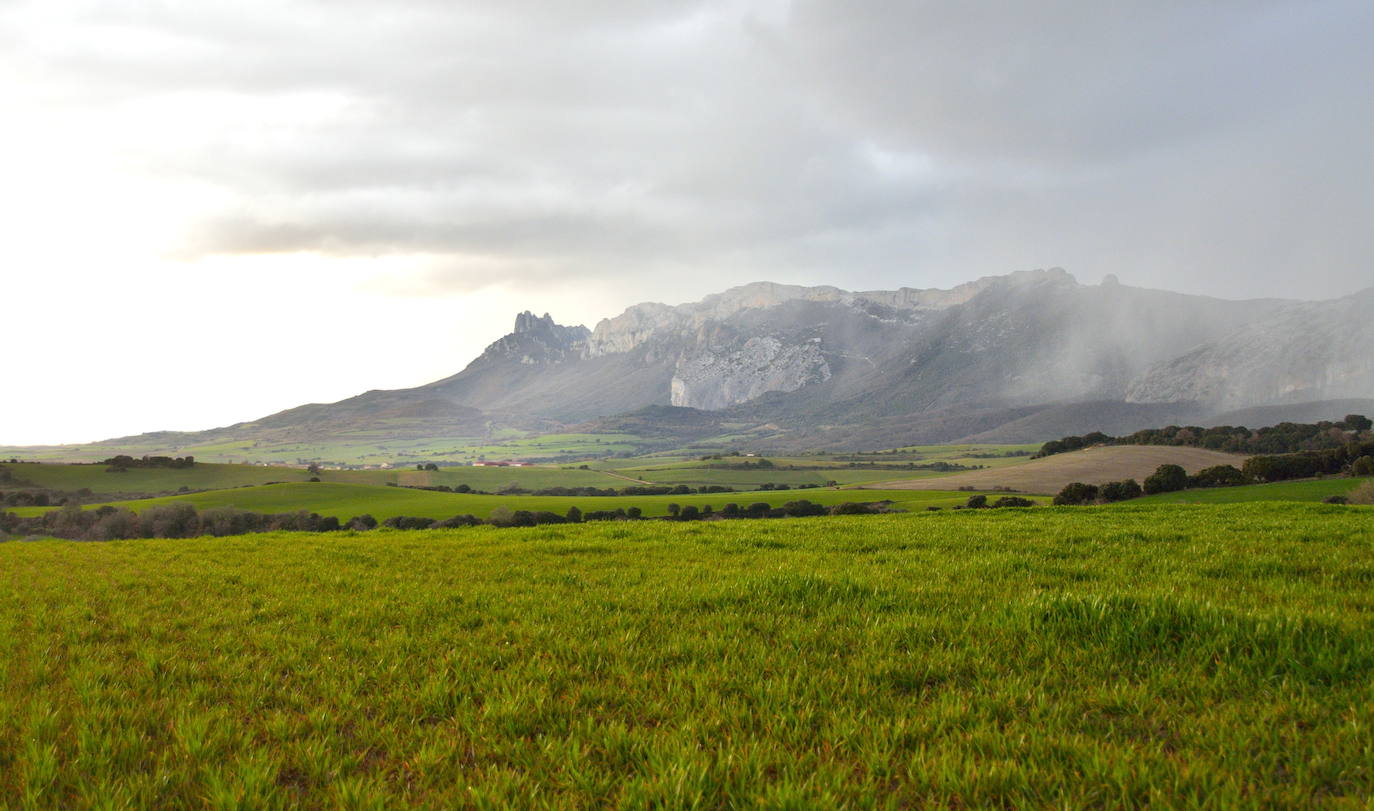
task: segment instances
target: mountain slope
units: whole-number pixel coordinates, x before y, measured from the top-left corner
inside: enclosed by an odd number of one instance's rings
[[[1237,409],[1261,405],[1371,396],[1374,388],[1374,287],[1335,301],[1294,303],[1283,307],[1265,317],[1245,324],[1217,340],[1206,343],[1186,353],[1157,365],[1126,388],[1127,399],[1136,402],[1202,401],[1220,408]]]

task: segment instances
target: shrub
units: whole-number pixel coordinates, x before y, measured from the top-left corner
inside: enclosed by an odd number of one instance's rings
[[[348,529],[365,531],[375,529],[378,524],[377,520],[369,514],[352,517],[345,525]]]
[[[208,509],[200,514],[201,529],[203,533],[219,537],[246,533],[256,531],[261,527],[262,515],[229,507]]]
[[[100,510],[95,511],[100,516],[94,525],[88,531],[86,537],[92,540],[114,540],[138,538],[142,534],[138,516],[126,509],[112,509],[102,514]]]
[[[1349,499],[1347,496],[1339,495],[1332,495],[1323,499],[1323,503],[1330,504],[1336,504],[1340,505],[1349,503]]]
[[[1133,479],[1128,479],[1123,481],[1109,482],[1100,486],[1099,497],[1104,502],[1117,502],[1137,498],[1144,494],[1139,484]]]
[[[1098,486],[1077,482],[1066,485],[1053,499],[1053,505],[1079,505],[1092,503],[1098,498],[1099,490]]]
[[[183,502],[150,507],[139,515],[143,537],[158,538],[183,538],[194,537],[200,533],[200,521],[195,509],[192,505]]]
[[[991,506],[995,508],[1011,507],[1022,508],[1033,506],[1033,502],[1025,498],[1014,496],[1005,496],[996,500]]]
[[[1219,465],[1202,469],[1188,480],[1189,486],[1196,487],[1210,487],[1233,486],[1247,483],[1247,478],[1241,470],[1231,465]]]
[[[987,507],[987,496],[979,493],[978,495],[970,496],[965,505],[966,508],[983,508]]]
[[[475,526],[479,525],[483,523],[480,519],[470,514],[460,514],[443,520],[433,525],[436,528],[457,528]]]
[[[1145,479],[1143,489],[1146,494],[1173,492],[1186,488],[1188,483],[1188,476],[1185,470],[1180,466],[1172,464],[1159,465],[1156,471]]]
[[[808,500],[798,500],[788,502],[782,507],[786,515],[797,517],[816,516],[823,515],[827,512],[826,508],[818,504],[814,504]]]
[[[1374,457],[1366,455],[1357,459],[1352,463],[1351,470],[1352,475],[1357,476],[1374,476]]]

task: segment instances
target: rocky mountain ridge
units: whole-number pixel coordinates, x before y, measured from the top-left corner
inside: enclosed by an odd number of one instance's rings
[[[1342,398],[1374,397],[1374,366],[1367,351],[1373,339],[1374,289],[1335,301],[1226,300],[1125,286],[1109,276],[1101,285],[1083,285],[1060,268],[988,277],[946,290],[859,291],[756,282],[679,305],[637,304],[589,329],[525,311],[517,315],[513,331],[495,341],[459,374],[410,390],[372,391],[336,403],[308,405],[216,431],[215,435],[249,440],[266,431],[314,440],[362,430],[386,435],[404,422],[409,436],[476,436],[502,426],[537,431],[614,431],[627,424],[656,435],[740,432],[787,447],[887,447],[905,442],[938,442],[973,437],[1029,442],[1098,429],[1118,434],[1173,421],[1201,422],[1225,410],[1276,407]],[[1301,412],[1321,413],[1320,403]]]

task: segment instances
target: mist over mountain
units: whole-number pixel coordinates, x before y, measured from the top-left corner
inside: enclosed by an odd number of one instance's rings
[[[589,328],[526,311],[516,316],[514,328],[454,376],[412,389],[369,392],[337,403],[305,406],[215,431],[238,439],[285,435],[318,441],[339,433],[366,430],[413,436],[482,435],[502,426],[539,431],[625,432],[682,439],[745,431],[759,447],[863,448],[975,438],[986,441],[1035,441],[1092,430],[1122,432],[1176,422],[1200,422],[1227,410],[1263,408],[1277,421],[1289,410],[1324,414],[1322,401],[1374,397],[1374,376],[1369,358],[1374,289],[1326,303],[1263,299],[1233,301],[1124,286],[1110,276],[1100,285],[1082,285],[1060,268],[983,278],[948,290],[852,291],[757,282],[678,306],[644,302]]]

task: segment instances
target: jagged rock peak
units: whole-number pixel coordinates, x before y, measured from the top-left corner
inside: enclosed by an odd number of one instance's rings
[[[546,312],[542,317],[537,316],[532,312],[528,310],[517,314],[513,332],[518,334],[543,330],[545,331],[553,329],[556,325],[550,314]]]

